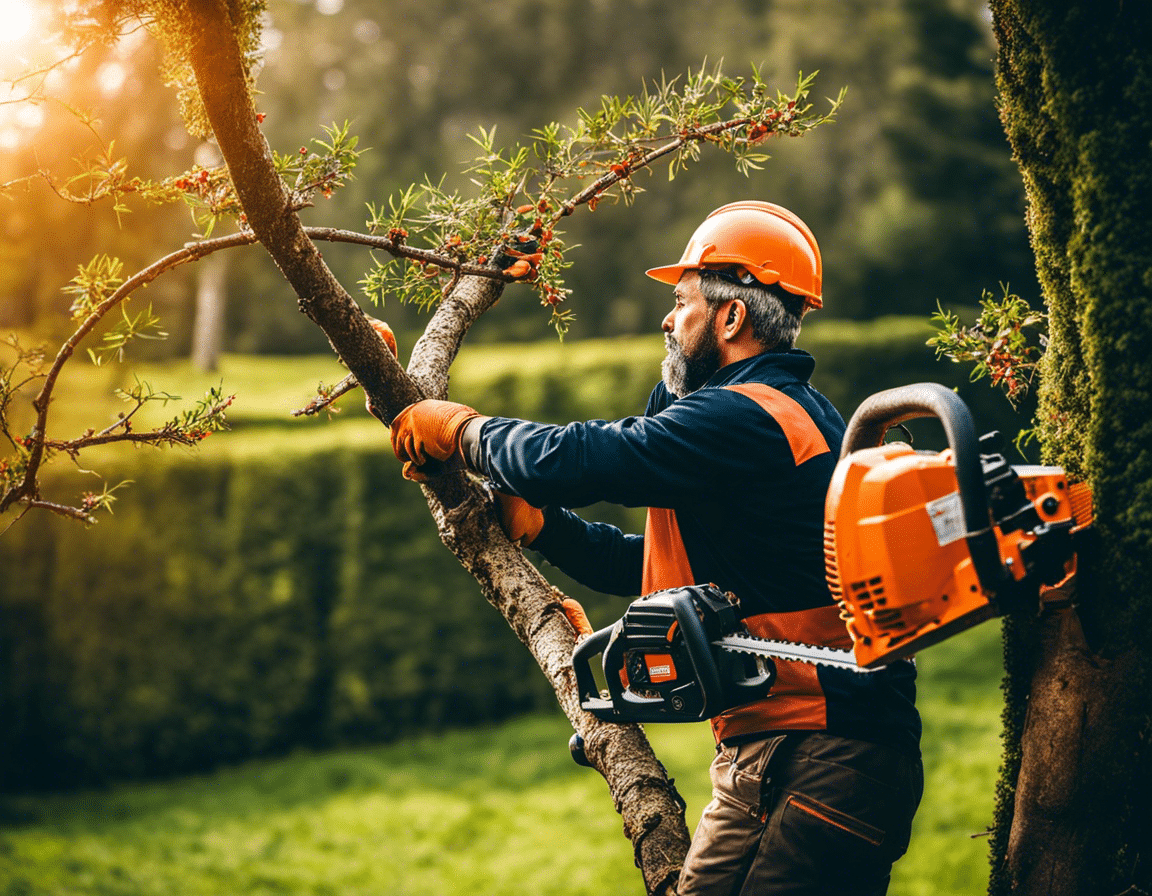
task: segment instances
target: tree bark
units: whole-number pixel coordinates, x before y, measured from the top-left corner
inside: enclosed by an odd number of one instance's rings
[[[997,75],[1002,118],[1027,189],[1028,218],[1041,286],[1050,312],[1050,344],[1043,363],[1038,423],[1046,461],[1059,464],[1094,487],[1097,535],[1091,550],[1082,551],[1076,611],[1059,617],[1010,619],[1005,627],[1006,687],[1005,761],[992,848],[992,894],[1114,894],[1152,892],[1152,715],[1148,698],[1152,658],[1146,627],[1152,615],[1152,479],[1152,368],[1144,348],[1152,334],[1152,248],[1147,235],[1147,209],[1152,201],[1152,12],[1146,3],[1057,0],[993,0],[991,5],[999,52]]]
[[[1131,688],[1140,659],[1130,652],[1112,659],[1103,658],[1088,648],[1076,612],[1066,611],[1045,619],[1040,634],[1039,662],[1031,681],[1029,707],[1022,735],[1022,764],[1016,784],[1015,813],[1008,843],[1007,862],[1014,894],[1095,894],[1128,892],[1134,884],[1131,859],[1123,857],[1128,845],[1138,846],[1147,806],[1131,805],[1130,787],[1139,762],[1148,760],[1139,740],[1144,733],[1130,724],[1147,703]]]
[[[387,350],[353,299],[335,279],[304,230],[275,171],[245,83],[239,50],[224,0],[190,0],[184,12],[192,63],[203,104],[251,228],[295,291],[302,311],[324,331],[336,353],[358,379],[375,409],[387,420],[421,396],[447,396],[449,367],[470,324],[499,298],[503,283],[478,277],[462,279],[434,316],[425,335],[415,347],[410,377]],[[603,724],[580,710],[570,659],[574,635],[560,607],[561,596],[504,536],[485,491],[460,473],[434,478],[423,487],[442,539],[478,581],[486,598],[498,609],[531,652],[555,689],[562,708],[584,740],[589,761],[605,776],[649,893],[671,893],[689,842],[682,802],[639,727]]]

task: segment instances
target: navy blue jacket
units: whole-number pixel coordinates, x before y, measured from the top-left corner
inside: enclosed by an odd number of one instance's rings
[[[568,574],[596,591],[629,596],[677,585],[711,582],[739,597],[745,621],[753,633],[842,647],[851,645],[824,579],[823,504],[842,441],[844,422],[833,406],[808,381],[815,363],[807,352],[767,352],[721,368],[701,389],[676,401],[660,383],[652,392],[644,415],[611,422],[597,420],[560,426],[493,417],[480,430],[480,465],[498,488],[545,509],[545,527],[531,546]],[[719,740],[731,741],[780,730],[821,730],[918,750],[919,719],[914,706],[914,666],[903,660],[871,676],[799,663],[779,663],[780,679],[769,700],[727,713],[712,723]],[[650,508],[645,536],[627,535],[611,525],[586,522],[569,510],[602,501]]]

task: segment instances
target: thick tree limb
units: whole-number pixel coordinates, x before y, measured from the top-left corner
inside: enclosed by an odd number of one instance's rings
[[[445,399],[448,393],[449,370],[471,325],[500,298],[505,284],[490,279],[471,276],[463,278],[438,306],[424,332],[415,345],[409,363],[408,372],[429,397]]]
[[[386,420],[427,392],[447,394],[447,370],[471,321],[498,297],[499,286],[476,289],[476,279],[464,277],[434,316],[431,331],[418,347],[415,378],[409,377],[383,345],[356,304],[327,268],[289,203],[289,197],[273,166],[271,153],[258,127],[224,0],[191,0],[186,7],[192,64],[204,106],[251,228],[296,292],[301,310],[323,329],[336,352],[364,388],[374,407]],[[670,893],[689,841],[681,805],[639,727],[600,724],[578,708],[570,660],[574,636],[559,607],[559,595],[503,535],[485,493],[461,475],[452,473],[423,486],[443,540],[480,583],[487,599],[500,610],[549,678],[568,717],[585,738],[590,761],[605,776],[650,893]]]

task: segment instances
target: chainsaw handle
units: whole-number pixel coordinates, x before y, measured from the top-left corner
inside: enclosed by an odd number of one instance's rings
[[[621,682],[618,672],[624,665],[624,639],[622,635],[623,619],[584,638],[574,649],[572,660],[582,709],[605,721],[659,722],[666,719],[665,701],[659,697],[643,697]],[[602,654],[601,662],[608,694],[607,699],[600,694],[590,663],[597,654]]]
[[[851,417],[845,432],[840,455],[841,460],[852,451],[879,446],[889,428],[910,419],[935,416],[941,423],[953,454],[966,534],[977,576],[986,589],[994,593],[1003,574],[997,542],[993,532],[976,428],[970,410],[955,392],[937,383],[923,382],[882,391],[865,399]]]
[[[697,681],[702,691],[703,703],[700,718],[708,718],[723,710],[723,689],[707,635],[697,611],[691,590],[686,588],[674,595],[672,606],[675,617],[680,626]]]
[[[605,712],[611,711],[613,707],[612,702],[601,697],[591,666],[591,660],[605,650],[618,624],[614,624],[599,630],[584,638],[575,645],[572,658],[579,698],[582,707],[588,711],[599,710]]]
[[[572,660],[581,708],[606,721],[652,722],[701,720],[717,714],[726,708],[724,688],[713,655],[711,643],[695,604],[692,588],[671,589],[669,604],[675,624],[679,628],[692,673],[690,677],[685,674],[685,693],[664,696],[641,696],[620,674],[625,665],[627,638],[624,633],[625,617],[581,640],[574,648]],[[762,696],[767,682],[762,675],[737,683],[745,685],[739,692],[749,694],[749,699]],[[601,696],[592,667],[592,659],[602,653],[601,663],[608,697]]]

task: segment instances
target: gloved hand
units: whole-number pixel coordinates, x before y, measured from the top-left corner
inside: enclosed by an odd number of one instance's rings
[[[529,504],[521,498],[496,491],[495,496],[498,514],[502,528],[510,541],[525,546],[530,546],[539,534],[544,524],[543,512]]]
[[[391,425],[391,440],[394,453],[404,464],[403,477],[416,481],[424,481],[429,477],[418,469],[432,459],[445,462],[457,457],[459,450],[460,433],[469,421],[480,416],[478,412],[464,404],[434,399],[426,399],[407,406],[396,416]]]
[[[384,342],[395,358],[398,357],[398,350],[396,338],[390,326],[385,322],[370,316],[366,315],[367,319],[373,328]],[[369,414],[380,419],[371,403],[370,399],[366,395],[365,400],[365,406]]]
[[[386,344],[393,356],[398,357],[398,351],[396,338],[390,326],[385,322],[370,316],[366,315],[369,322]]]
[[[561,602],[563,612],[574,630],[578,641],[592,634],[594,631],[581,604],[574,599],[565,597]]]

